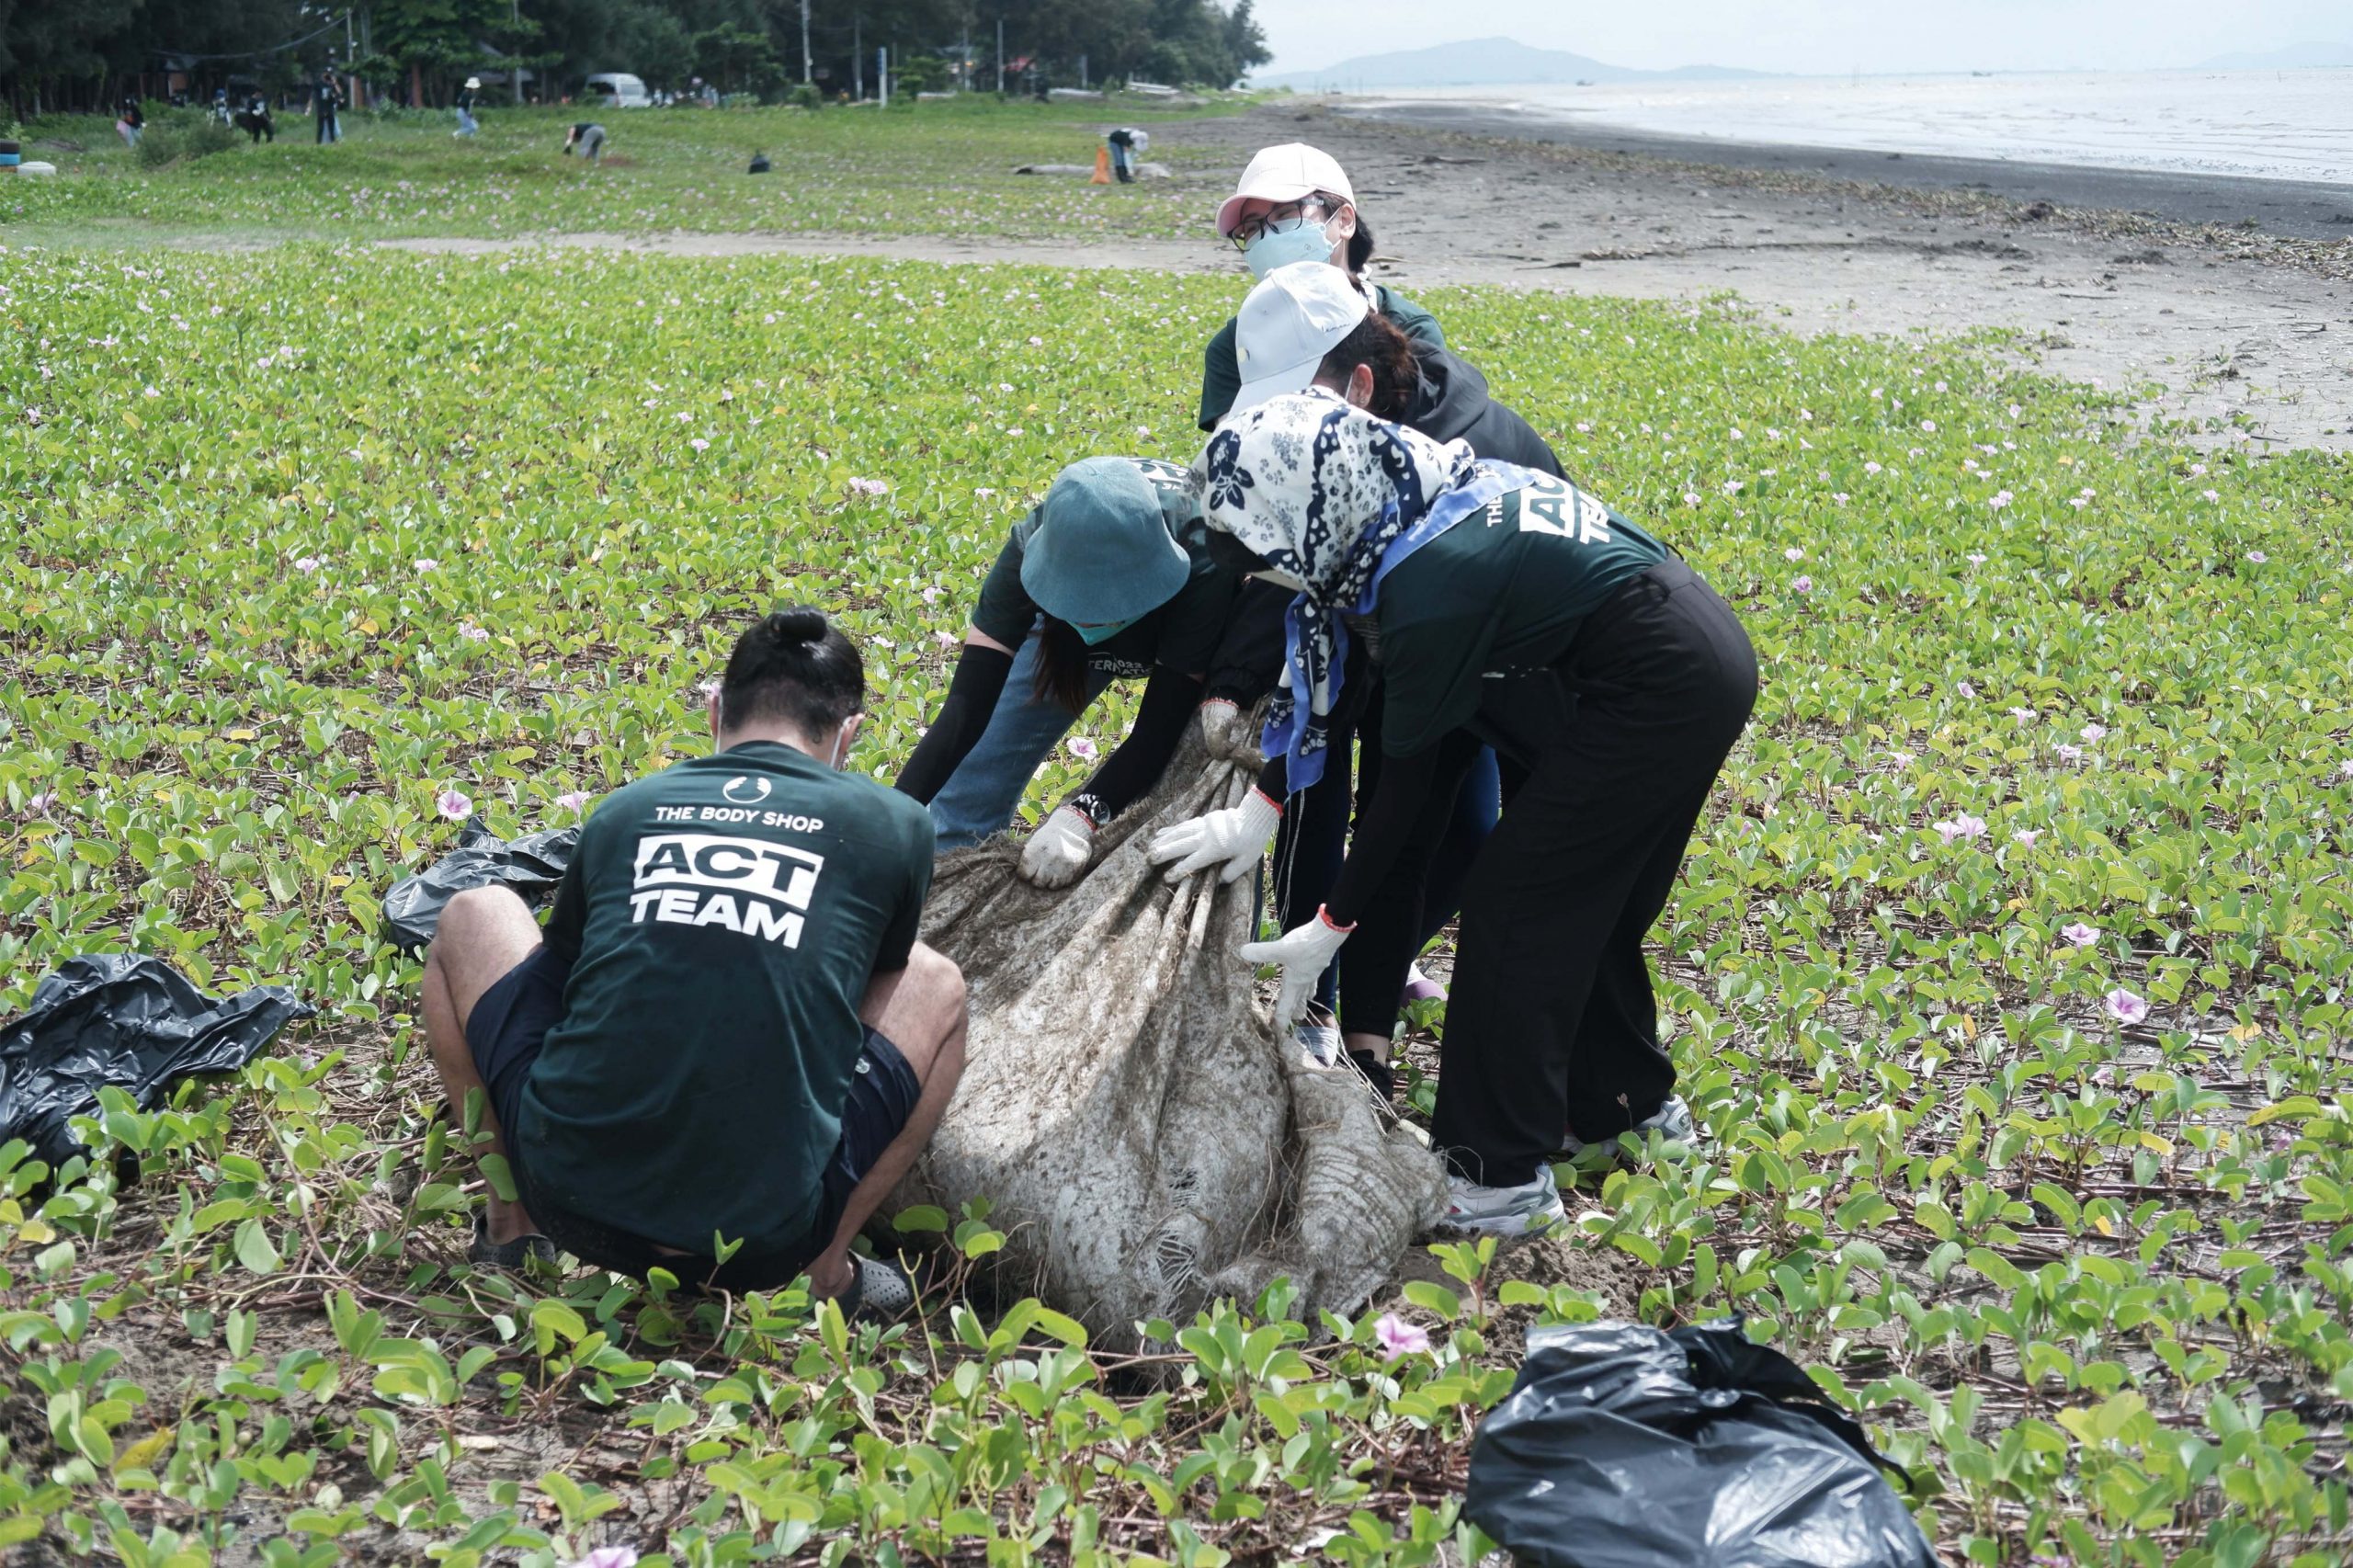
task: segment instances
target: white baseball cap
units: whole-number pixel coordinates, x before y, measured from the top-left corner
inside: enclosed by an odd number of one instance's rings
[[[1322,359],[1355,330],[1370,312],[1370,301],[1345,269],[1319,261],[1300,261],[1275,269],[1253,288],[1236,314],[1236,361],[1244,381],[1229,412],[1239,412],[1277,396],[1303,392],[1313,384]]]
[[[1279,204],[1296,201],[1321,191],[1354,204],[1353,188],[1338,162],[1326,153],[1307,144],[1294,142],[1264,148],[1255,155],[1242,176],[1235,193],[1220,206],[1216,220],[1219,235],[1229,237],[1240,220],[1243,204],[1255,199]]]

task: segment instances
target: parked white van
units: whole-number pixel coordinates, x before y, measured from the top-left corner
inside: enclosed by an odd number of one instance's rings
[[[588,77],[580,96],[582,102],[615,108],[648,108],[653,100],[642,78],[633,74],[620,73],[598,73]]]

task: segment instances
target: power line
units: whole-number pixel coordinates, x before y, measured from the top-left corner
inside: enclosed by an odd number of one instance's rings
[[[152,50],[152,53],[194,63],[210,61],[228,61],[252,59],[282,52],[318,37],[348,21],[350,14],[347,10],[344,15],[329,21],[311,33],[263,49],[240,52],[198,53],[158,48]]]

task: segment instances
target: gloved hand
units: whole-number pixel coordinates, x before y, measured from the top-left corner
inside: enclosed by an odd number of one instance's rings
[[[1178,861],[1165,876],[1170,884],[1223,861],[1221,881],[1231,883],[1256,864],[1280,819],[1281,807],[1255,788],[1243,802],[1157,831],[1147,848],[1147,858],[1156,864]]]
[[[1200,702],[1199,711],[1205,737],[1214,755],[1246,744],[1254,738],[1248,726],[1248,718],[1236,702],[1223,698],[1210,698]]]
[[[1287,1030],[1303,1015],[1323,973],[1355,926],[1336,926],[1321,906],[1314,917],[1274,940],[1245,944],[1237,949],[1239,957],[1254,964],[1273,962],[1280,965],[1280,985],[1275,1009],[1275,1023],[1278,1030]]]
[[[1019,864],[1020,875],[1033,885],[1047,889],[1062,889],[1077,881],[1090,861],[1095,824],[1083,812],[1067,804],[1057,809],[1028,839]]]

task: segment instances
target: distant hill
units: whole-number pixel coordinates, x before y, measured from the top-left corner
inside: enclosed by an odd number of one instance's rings
[[[2353,44],[2338,44],[2306,41],[2266,51],[2242,51],[2220,55],[2200,62],[2199,69],[2222,70],[2252,70],[2353,67]]]
[[[1655,80],[1722,80],[1759,77],[1773,74],[1703,65],[1656,71],[1627,69],[1569,51],[1537,48],[1502,37],[1442,44],[1422,49],[1356,57],[1320,70],[1288,72],[1252,79],[1252,85],[1306,89],[1323,85],[1396,88]]]

